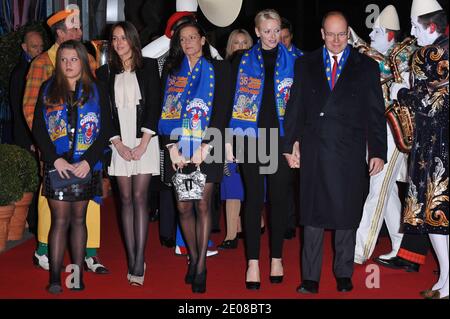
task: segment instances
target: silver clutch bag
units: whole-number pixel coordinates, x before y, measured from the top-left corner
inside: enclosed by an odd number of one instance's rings
[[[198,167],[197,170],[189,174],[184,174],[179,170],[173,175],[172,180],[173,185],[175,189],[176,196],[178,201],[202,200],[203,196],[203,193],[206,181],[206,175],[200,171],[200,167]]]

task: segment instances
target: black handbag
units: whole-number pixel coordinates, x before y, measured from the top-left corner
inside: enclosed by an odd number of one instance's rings
[[[92,177],[91,170],[84,178],[80,178],[74,175],[72,172],[68,171],[68,173],[70,177],[68,178],[63,178],[61,177],[56,169],[55,169],[48,171],[51,187],[54,189],[64,188],[65,187],[76,184],[86,184],[90,182]]]

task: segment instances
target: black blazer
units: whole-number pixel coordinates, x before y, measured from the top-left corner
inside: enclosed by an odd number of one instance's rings
[[[366,147],[370,158],[382,158],[386,163],[387,151],[387,136],[384,101],[381,88],[378,63],[352,49],[342,72],[332,92],[327,81],[321,48],[312,53],[296,60],[294,82],[291,88],[291,97],[287,104],[284,126],[285,134],[284,152],[291,153],[293,142],[300,140],[300,189],[302,190],[300,202],[300,224],[309,226],[334,229],[356,229],[359,224],[368,184],[368,167],[366,161]]]
[[[9,92],[10,100],[10,104],[13,116],[13,140],[15,144],[29,151],[31,146],[33,143],[31,132],[26,123],[24,116],[22,103],[26,80],[26,76],[30,65],[22,54],[19,62],[14,68],[11,74]]]
[[[143,66],[135,71],[139,85],[141,96],[142,98],[139,105],[137,105],[136,132],[136,137],[141,138],[143,134],[141,130],[143,127],[151,130],[157,134],[157,126],[160,114],[160,81],[157,61],[155,59],[147,58],[143,58]],[[109,96],[111,103],[111,111],[113,122],[113,132],[112,136],[120,135],[120,127],[117,108],[115,101],[115,93],[114,89],[115,75],[121,72],[106,64],[96,70],[97,79],[100,81],[105,82],[109,89]]]

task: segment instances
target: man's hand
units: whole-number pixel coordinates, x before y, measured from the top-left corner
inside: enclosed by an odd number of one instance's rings
[[[72,171],[72,173],[75,169],[75,166],[71,164],[70,164],[63,158],[57,158],[59,159],[55,160],[54,165],[55,169],[57,170],[61,178],[70,178],[68,171]]]
[[[287,153],[283,153],[287,161],[290,168],[299,168],[300,166],[300,152],[299,143],[300,142],[296,141],[293,146],[291,154]]]
[[[296,157],[294,155],[287,153],[283,153],[288,163],[288,166],[291,168],[299,168],[300,166],[300,164]]]
[[[90,166],[86,160],[84,160],[80,162],[74,164],[75,170],[73,170],[73,174],[77,177],[82,178],[86,177],[90,170]]]
[[[372,176],[373,176],[381,172],[384,167],[384,160],[379,158],[371,158],[369,162],[369,175]]]

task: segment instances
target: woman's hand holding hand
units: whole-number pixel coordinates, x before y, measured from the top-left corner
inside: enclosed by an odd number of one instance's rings
[[[55,169],[57,170],[61,178],[68,178],[70,177],[68,171],[72,171],[72,173],[75,169],[75,166],[69,163],[63,158],[57,158],[59,159],[55,160],[54,165]]]
[[[84,178],[88,174],[90,170],[90,166],[88,162],[85,160],[82,161],[75,164],[74,165],[75,169],[73,172],[74,175],[79,178]]]

